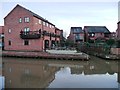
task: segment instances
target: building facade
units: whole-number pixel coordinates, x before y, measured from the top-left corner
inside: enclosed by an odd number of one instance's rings
[[[68,37],[68,39],[74,42],[74,43],[77,42],[84,42],[84,33],[82,29],[82,27],[71,27],[70,33]]]
[[[113,39],[116,39],[116,32],[111,32],[111,37],[109,38]]]
[[[4,44],[4,39],[3,41],[4,37],[4,26],[0,26],[0,48],[2,48]]]
[[[120,38],[120,20],[117,24],[116,36],[119,41]]]
[[[23,59],[23,62],[21,58],[21,60],[19,59],[16,60],[12,59],[6,60],[8,59],[3,58],[4,67],[2,68],[4,72],[2,73],[4,77],[5,75],[5,88],[44,88],[48,87],[48,86],[50,83],[51,82],[55,79],[55,74],[59,69],[59,67],[53,67],[48,65],[48,63],[44,63],[46,62],[40,60],[36,62],[32,59],[30,60],[32,61],[25,62]]]
[[[19,5],[15,5],[17,6],[4,18],[4,26],[5,24],[4,33],[5,36],[4,41],[5,46],[4,49],[7,50],[15,50],[32,51],[42,51],[48,48],[48,49],[52,47],[55,44],[56,40],[59,42],[60,35],[57,33],[56,35],[55,29],[55,25],[50,22],[42,17],[27,9]],[[61,30],[60,30],[61,32],[63,31]]]
[[[109,39],[111,35],[110,31],[104,26],[84,26],[85,37],[85,41],[93,40],[91,41],[99,40],[103,40],[104,41]]]

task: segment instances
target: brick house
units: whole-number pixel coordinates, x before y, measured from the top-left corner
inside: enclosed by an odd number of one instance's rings
[[[117,24],[116,37],[117,41],[118,40],[117,44],[119,44],[115,47],[111,48],[111,53],[113,54],[120,55],[120,20]]]
[[[117,24],[116,36],[118,40],[119,38],[120,40],[120,20]]]
[[[111,34],[109,30],[104,26],[84,26],[85,37],[85,41],[91,40],[94,41],[99,39],[104,41],[109,39]]]
[[[84,42],[84,33],[82,29],[82,27],[71,27],[70,33],[68,37],[68,39],[74,42],[74,43],[77,42]]]
[[[63,38],[63,30],[58,29],[60,28],[55,27],[55,31],[56,35],[55,39],[56,43],[55,45],[61,44],[60,43]]]
[[[42,51],[46,49],[47,48],[51,48],[54,43],[56,42],[55,39],[57,36],[57,41],[59,41],[60,36],[58,35],[56,35],[55,29],[55,25],[50,22],[42,17],[27,9],[19,5],[15,5],[17,6],[4,18],[5,31],[4,32],[5,36],[4,41],[5,45],[4,49],[7,50],[15,50],[32,51]],[[60,31],[62,32],[61,29]]]
[[[112,39],[116,39],[116,32],[111,32],[111,34],[110,38]]]
[[[4,33],[4,26],[0,26],[0,48],[3,47],[4,41],[3,43]]]
[[[20,59],[15,60],[13,59],[7,59],[3,58],[4,67],[2,69],[4,72],[1,74],[5,76],[5,88],[46,88],[49,84],[51,82],[55,79],[55,74],[59,69],[59,67],[53,67],[49,66],[45,61],[38,60],[36,63],[33,59],[30,59],[32,60],[26,63],[24,60]]]

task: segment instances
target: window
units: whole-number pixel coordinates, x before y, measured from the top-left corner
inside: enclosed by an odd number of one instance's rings
[[[30,28],[29,27],[25,27],[24,30],[25,34],[28,34],[30,30]]]
[[[22,18],[19,18],[19,23],[22,23]]]
[[[11,41],[9,39],[8,43],[10,47],[11,45]]]
[[[95,33],[89,33],[90,38],[91,37],[94,37],[95,35]]]
[[[13,31],[10,29],[8,29],[8,33],[11,33]]]
[[[46,23],[47,28],[48,27],[48,23]]]
[[[9,68],[9,72],[12,72],[12,68]]]
[[[50,24],[50,29],[52,27]]]
[[[90,35],[93,37],[96,35],[93,33]]]
[[[54,28],[54,26],[51,27]]]
[[[39,24],[41,24],[41,20],[39,20]]]
[[[28,17],[26,17],[24,18],[25,22],[30,22],[30,18]]]
[[[43,22],[44,27],[45,26],[45,22]]]
[[[26,74],[30,74],[30,69],[25,69],[24,72]]]
[[[24,40],[24,45],[29,45],[29,41],[28,40]]]
[[[76,40],[80,39],[80,35],[79,34],[75,34],[77,35],[75,36]]]

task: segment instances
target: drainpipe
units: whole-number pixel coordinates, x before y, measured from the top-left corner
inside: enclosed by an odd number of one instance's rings
[[[42,45],[43,52],[45,50],[44,43],[44,35],[42,35],[42,43],[43,47]],[[44,29],[43,22],[43,20],[41,24],[42,24],[42,31],[41,29],[42,33],[43,34]]]

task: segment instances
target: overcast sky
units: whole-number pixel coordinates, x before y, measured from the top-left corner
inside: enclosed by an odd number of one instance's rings
[[[45,1],[39,0],[40,1],[34,0],[35,1],[31,0],[28,3],[28,0],[16,0],[18,1],[13,0],[10,3],[10,0],[5,0],[1,2],[0,3],[0,11],[3,13],[0,13],[0,25],[4,25],[4,20],[3,18],[18,4],[30,10],[46,19],[52,23],[56,25],[56,27],[57,27],[64,30],[64,32],[66,32],[67,37],[70,31],[70,27],[74,27],[78,26],[83,28],[85,26],[106,26],[111,32],[116,31],[117,27],[118,17],[118,1],[120,0],[91,0],[91,2],[87,0],[70,0],[62,1],[64,0],[59,1],[51,0],[43,0]]]

